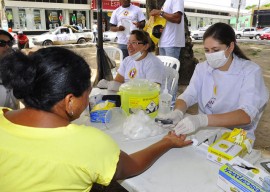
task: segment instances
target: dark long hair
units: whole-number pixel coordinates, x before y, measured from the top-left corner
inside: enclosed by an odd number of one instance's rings
[[[3,84],[8,88],[13,89],[14,96],[18,99],[22,99],[25,105],[37,109],[46,111],[50,111],[55,104],[65,98],[66,95],[71,93],[78,97],[82,95],[90,86],[90,70],[89,66],[83,58],[71,51],[60,47],[50,47],[41,49],[28,56],[27,56],[20,52],[15,52],[8,55],[1,61],[0,70],[2,77]]]
[[[228,24],[219,22],[214,24],[207,29],[203,36],[203,40],[204,42],[206,38],[211,37],[220,43],[229,46],[231,42],[234,42],[235,46],[233,52],[236,55],[240,58],[248,60],[250,60],[242,51],[239,47],[236,42],[236,38],[235,33],[232,27],[229,25]]]
[[[141,30],[133,30],[132,32],[131,30],[131,35],[135,35],[137,40],[140,41],[141,41],[145,44],[149,44],[149,48],[146,50],[149,52],[151,52],[155,50],[155,45],[152,41],[150,37],[148,32]]]

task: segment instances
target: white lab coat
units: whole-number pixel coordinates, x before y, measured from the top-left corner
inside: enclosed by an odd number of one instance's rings
[[[234,59],[228,71],[221,71],[217,69],[214,69],[208,65],[207,61],[200,63],[196,66],[195,70],[189,85],[182,95],[177,98],[179,99],[183,99],[189,107],[198,102],[199,109],[199,113],[210,114],[219,114],[234,111],[240,109],[244,110],[251,118],[251,122],[249,125],[239,126],[248,131],[248,137],[255,140],[254,132],[257,126],[261,114],[269,98],[269,92],[264,82],[261,69],[257,64],[251,61],[242,59],[233,54]]]

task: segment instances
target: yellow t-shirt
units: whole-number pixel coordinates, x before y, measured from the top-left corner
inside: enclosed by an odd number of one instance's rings
[[[96,128],[80,125],[71,124],[66,127],[52,128],[36,128],[23,126],[11,123],[3,115],[2,107],[0,109],[0,191],[5,192],[18,191],[22,192],[55,191],[85,191],[89,192],[94,182],[105,185],[109,184],[115,172],[119,158],[120,150],[117,144],[107,135]]]

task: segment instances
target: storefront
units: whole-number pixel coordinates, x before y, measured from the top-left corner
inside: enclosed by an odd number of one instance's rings
[[[12,24],[10,21],[9,23],[12,27],[13,30],[27,30],[29,31],[42,30],[40,31],[53,29],[56,27],[66,24],[73,24],[81,26],[83,28],[90,28],[90,11],[89,4],[79,4],[57,3],[42,3],[42,9],[41,7],[41,3],[36,2],[36,3],[17,1],[6,1],[5,13],[7,20],[12,18]]]

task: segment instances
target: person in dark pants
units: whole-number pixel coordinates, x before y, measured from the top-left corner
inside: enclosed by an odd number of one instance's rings
[[[13,27],[13,15],[9,12],[8,11],[7,17],[8,23],[8,27],[12,29]]]

